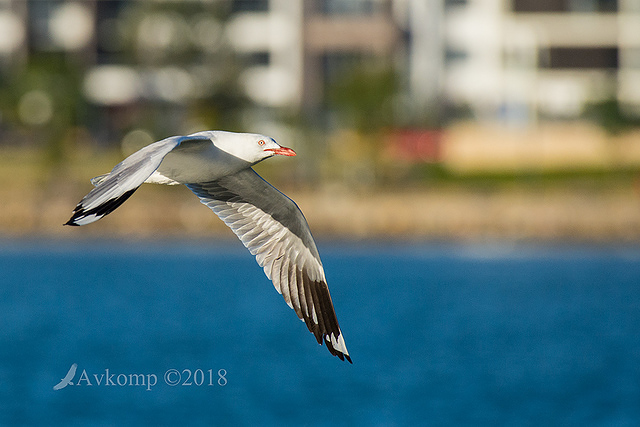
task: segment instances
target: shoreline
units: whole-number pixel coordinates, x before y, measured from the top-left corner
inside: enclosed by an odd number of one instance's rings
[[[529,190],[510,188],[473,190],[457,188],[424,188],[407,191],[380,191],[355,194],[326,189],[317,192],[303,191],[286,192],[302,209],[317,240],[326,240],[481,241],[551,242],[556,241],[605,243],[610,242],[631,243],[640,242],[640,195],[632,188],[576,190],[570,187]],[[65,191],[41,199],[37,197],[6,199],[0,211],[0,235],[9,238],[25,238],[34,237],[70,239],[76,238],[159,239],[167,238],[200,239],[221,238],[236,239],[231,231],[185,188],[143,187],[115,212],[94,224],[81,227],[63,226],[77,201]]]
[[[364,163],[354,163],[354,157],[321,156],[314,163],[315,173],[304,170],[311,160],[301,155],[299,161],[282,168],[277,162],[256,166],[258,173],[294,200],[304,213],[316,239],[385,239],[451,241],[531,241],[640,242],[640,130],[612,137],[588,124],[568,125],[547,125],[527,130],[497,129],[471,125],[460,125],[448,130],[443,141],[442,162],[413,164],[385,157],[364,157]],[[117,147],[102,151],[85,141],[69,147],[55,163],[42,148],[4,145],[0,153],[0,236],[28,237],[39,236],[55,238],[114,237],[131,239],[178,238],[235,238],[232,232],[184,186],[143,186],[115,212],[94,224],[81,227],[63,227],[80,198],[90,190],[88,178],[108,171],[124,157]],[[362,141],[349,134],[339,135],[345,147],[357,148]],[[369,172],[364,179],[353,170]]]

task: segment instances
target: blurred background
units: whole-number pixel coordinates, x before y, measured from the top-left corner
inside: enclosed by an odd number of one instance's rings
[[[212,129],[265,133],[298,151],[298,158],[266,162],[257,170],[299,203],[316,234],[362,237],[477,238],[541,239],[638,240],[640,233],[640,6],[635,0],[371,0],[54,1],[1,0],[0,5],[0,197],[0,232],[7,235],[69,235],[63,224],[77,202],[90,189],[89,178],[108,171],[125,156],[146,144],[172,135]],[[100,226],[73,230],[73,234],[116,233],[132,235],[227,233],[222,224],[187,191],[152,188],[142,190]]]

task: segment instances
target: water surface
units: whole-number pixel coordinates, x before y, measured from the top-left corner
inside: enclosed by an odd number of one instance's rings
[[[83,241],[73,242],[4,240],[0,244],[0,425],[200,424],[276,425],[638,425],[640,421],[640,249],[626,247],[477,245],[394,243],[319,243],[338,317],[354,364],[339,361],[319,345],[277,293],[249,254],[235,241],[212,243],[172,241],[152,242]],[[74,363],[78,367],[71,386],[53,390]]]

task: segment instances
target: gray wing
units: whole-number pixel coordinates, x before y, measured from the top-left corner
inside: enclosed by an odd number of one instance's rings
[[[200,136],[174,136],[151,144],[134,153],[115,166],[110,173],[95,178],[91,181],[96,187],[89,192],[78,204],[74,210],[72,216],[65,225],[83,225],[91,223],[100,219],[114,210],[127,200],[158,167],[166,155],[185,141],[203,140],[203,142],[211,142]]]
[[[351,362],[336,316],[317,249],[305,218],[296,203],[262,179],[253,169],[249,168],[212,182],[188,184],[188,188],[192,191],[230,227],[252,254],[287,303],[305,323],[320,344],[324,341],[331,353],[342,360],[346,359]]]

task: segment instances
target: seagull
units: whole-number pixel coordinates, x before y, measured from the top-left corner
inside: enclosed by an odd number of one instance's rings
[[[70,219],[63,225],[80,226],[95,222],[119,207],[144,183],[172,185],[184,184],[232,230],[256,259],[276,289],[313,334],[320,345],[324,342],[332,355],[352,363],[336,316],[318,251],[306,220],[296,203],[267,182],[254,171],[252,166],[274,155],[295,156],[293,149],[281,146],[272,138],[258,134],[217,131],[203,131],[184,136],[173,136],[153,143],[132,154],[114,167],[110,173],[95,177],[91,181],[95,187],[77,204]]]

